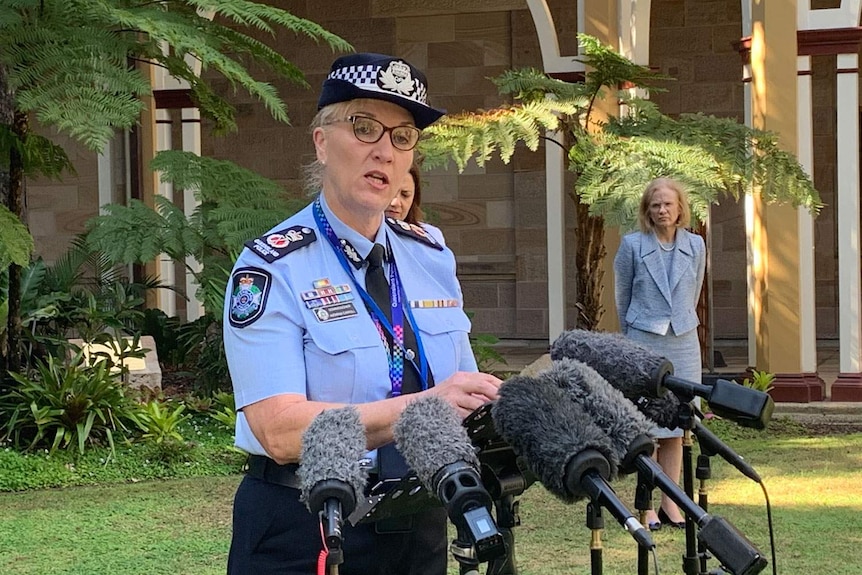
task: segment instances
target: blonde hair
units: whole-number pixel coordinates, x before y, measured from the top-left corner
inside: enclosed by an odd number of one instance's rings
[[[309,129],[311,133],[317,128],[321,128],[339,120],[342,120],[351,115],[353,111],[357,109],[359,104],[364,100],[361,99],[339,102],[328,105],[319,110],[311,122]],[[322,185],[325,167],[315,158],[313,161],[303,167],[304,181],[304,188],[308,194],[312,195],[316,194],[322,189]]]
[[[691,218],[690,206],[687,193],[681,184],[674,179],[661,177],[652,180],[647,186],[641,197],[638,215],[638,220],[640,228],[643,233],[650,233],[654,231],[654,224],[651,219],[649,213],[649,207],[655,193],[661,188],[667,188],[676,192],[679,209],[679,216],[675,225],[678,228],[684,228],[689,227]]]

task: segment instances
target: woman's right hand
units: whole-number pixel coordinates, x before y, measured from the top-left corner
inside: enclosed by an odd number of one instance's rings
[[[485,403],[496,400],[498,396],[498,390],[503,381],[493,375],[479,372],[457,372],[424,393],[438,395],[454,407],[463,419]]]

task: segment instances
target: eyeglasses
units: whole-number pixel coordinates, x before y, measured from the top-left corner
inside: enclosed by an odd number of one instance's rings
[[[364,116],[350,116],[343,120],[352,124],[354,136],[360,141],[369,144],[379,142],[385,133],[389,131],[391,144],[396,148],[403,151],[410,151],[417,145],[421,132],[417,127],[405,125],[392,127],[386,126],[376,119]]]

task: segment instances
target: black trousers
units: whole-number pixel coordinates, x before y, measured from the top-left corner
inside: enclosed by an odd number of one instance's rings
[[[263,481],[247,475],[240,484],[235,497],[233,513],[233,533],[227,569],[228,575],[314,575],[322,546],[318,517],[312,515],[299,499],[299,490]],[[345,524],[343,540],[343,562],[339,568],[340,575],[445,575],[447,570],[447,550],[446,511],[441,507],[422,512],[414,516],[414,529],[406,533],[377,533],[373,523],[363,524],[353,527]]]

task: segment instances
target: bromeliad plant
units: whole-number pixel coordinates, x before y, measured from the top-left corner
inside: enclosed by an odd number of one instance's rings
[[[114,451],[114,436],[116,432],[126,433],[129,429],[128,424],[133,421],[134,403],[126,394],[118,379],[111,371],[109,361],[99,360],[88,364],[81,350],[65,361],[49,355],[46,360],[37,362],[36,369],[32,376],[19,373],[10,374],[17,385],[0,395],[0,421],[6,422],[0,428],[0,436],[8,440],[16,447],[31,450],[44,447],[51,451],[75,447],[80,455],[88,445],[108,445]]]
[[[184,413],[186,406],[182,404],[175,404],[165,401],[153,400],[141,407],[134,417],[137,425],[142,433],[141,438],[145,441],[160,445],[167,443],[183,443],[184,439],[180,431],[180,426],[190,420],[191,416]]]

